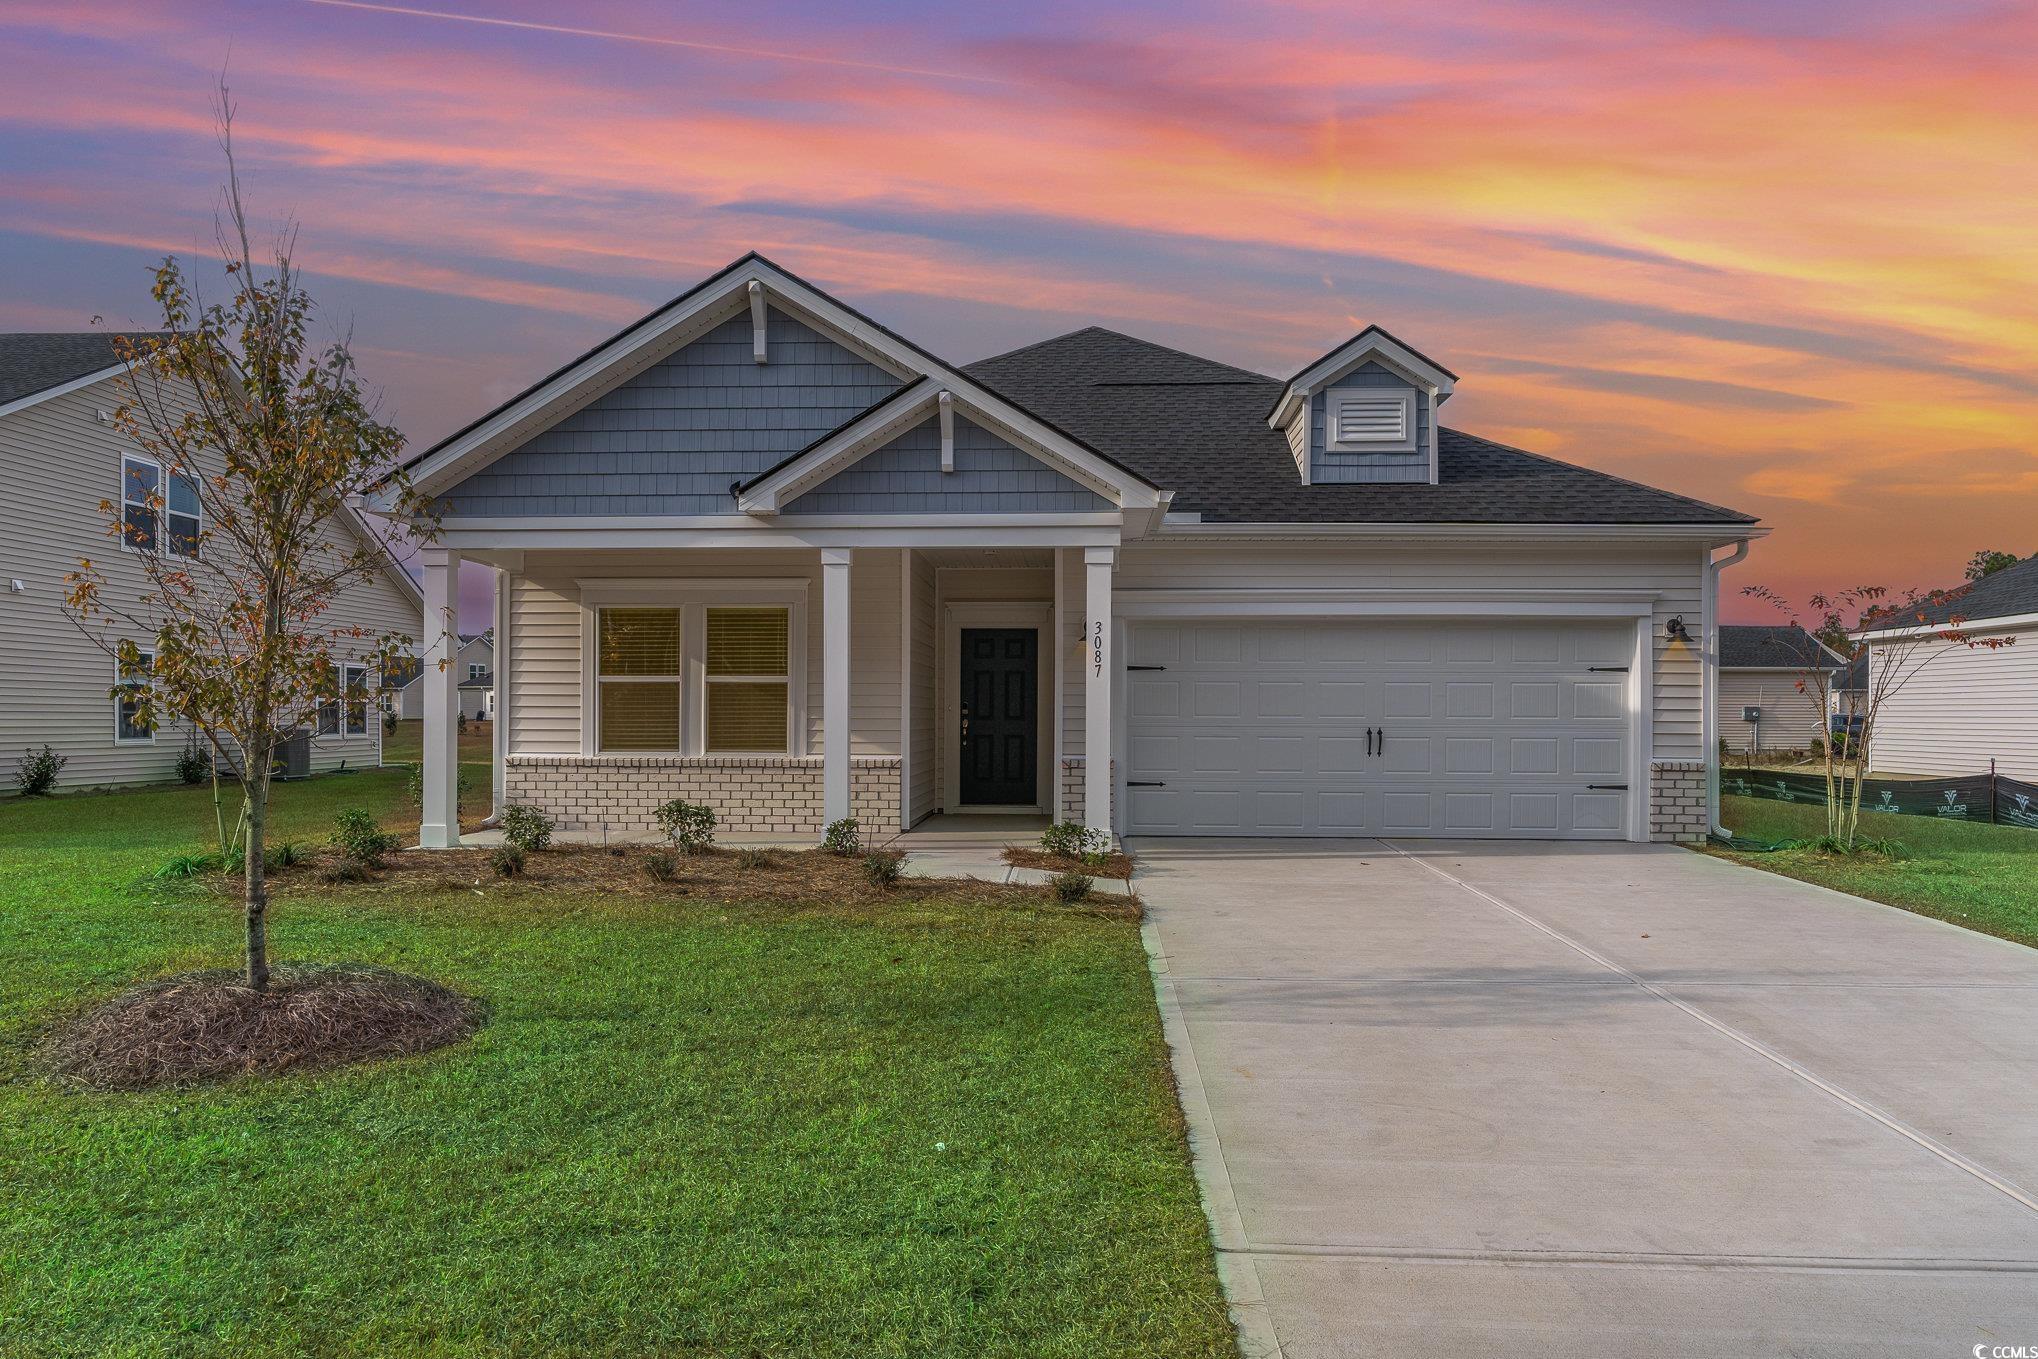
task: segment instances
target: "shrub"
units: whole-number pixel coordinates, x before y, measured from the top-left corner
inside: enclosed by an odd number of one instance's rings
[[[867,881],[874,887],[880,889],[889,889],[897,883],[903,871],[904,856],[881,852],[871,852],[862,856],[861,865]]]
[[[1067,904],[1079,903],[1088,895],[1094,885],[1093,878],[1079,872],[1070,871],[1059,874],[1052,878],[1049,885],[1057,901]]]
[[[524,852],[539,852],[548,848],[551,842],[554,826],[553,820],[536,808],[513,803],[504,810],[501,817],[501,827],[508,843]]]
[[[350,858],[344,858],[321,867],[318,874],[320,881],[329,884],[356,883],[368,881],[370,875],[366,866]]]
[[[393,735],[397,732],[400,722],[399,716],[396,710],[392,708],[384,710],[382,722],[385,736]]]
[[[370,812],[362,807],[343,809],[335,818],[335,828],[331,840],[347,859],[365,868],[378,867],[385,854],[397,848],[400,843],[399,837],[381,829]]]
[[[456,733],[461,735],[465,734],[467,727],[467,720],[464,714],[464,710],[456,713]]]
[[[410,765],[406,786],[411,803],[422,811],[423,803],[422,762]],[[456,800],[463,804],[469,800],[473,790],[473,775],[463,767],[457,779]]]
[[[525,866],[525,850],[516,843],[506,843],[492,849],[487,860],[497,876],[505,878],[513,877],[522,872]]]
[[[737,852],[736,860],[738,867],[747,870],[755,870],[769,868],[773,861],[771,854],[765,849],[750,846]]]
[[[175,772],[182,783],[188,785],[200,784],[210,777],[212,770],[211,753],[200,744],[194,731],[189,737],[175,764]]]
[[[61,768],[68,762],[68,758],[54,753],[46,743],[39,752],[25,749],[17,769],[16,782],[20,795],[26,797],[47,796],[54,787]]]
[[[671,852],[659,851],[646,859],[643,866],[646,874],[655,882],[670,883],[678,877],[678,866],[676,857]]]
[[[674,847],[683,853],[691,855],[705,852],[712,847],[717,819],[713,809],[707,806],[676,799],[661,805],[654,814],[658,824]]]
[[[852,857],[860,854],[862,850],[859,822],[855,817],[848,817],[832,822],[825,828],[822,848],[827,852],[842,857]]]
[[[1088,827],[1077,821],[1063,821],[1050,826],[1040,837],[1039,847],[1045,853],[1056,857],[1077,860],[1088,865],[1100,864],[1106,858],[1109,846],[1109,836],[1103,831]]]
[[[222,862],[218,855],[206,854],[180,854],[173,857],[155,872],[155,876],[164,879],[189,879],[219,868]]]

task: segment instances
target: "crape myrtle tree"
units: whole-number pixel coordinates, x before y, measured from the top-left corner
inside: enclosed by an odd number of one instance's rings
[[[1934,662],[1963,649],[1999,649],[2013,644],[2014,637],[1968,633],[1956,603],[1973,585],[1894,598],[1887,586],[1863,586],[1809,597],[1810,622],[1804,622],[1791,602],[1763,585],[1745,587],[1744,594],[1772,605],[1842,657],[1856,661],[1869,651],[1868,643],[1856,639],[1864,632],[1890,630],[1894,635],[1875,642],[1862,689],[1835,690],[1837,672],[1822,666],[1819,653],[1805,656],[1795,684],[1833,718],[1824,750],[1827,845],[1851,853],[1857,840],[1864,782],[1870,772],[1876,722],[1885,705]]]
[[[207,304],[175,256],[154,269],[153,291],[164,333],[114,341],[126,369],[114,425],[140,455],[161,466],[157,485],[125,487],[121,504],[102,502],[110,533],[144,578],[134,605],[108,589],[104,565],[85,558],[67,578],[66,611],[116,662],[116,690],[144,729],[172,720],[188,723],[211,748],[215,763],[240,771],[243,808],[230,846],[222,828],[222,849],[242,864],[247,985],[267,987],[265,844],[272,762],[283,742],[337,708],[343,721],[365,721],[380,677],[414,640],[332,621],[339,595],[387,570],[386,548],[343,524],[356,498],[373,488],[427,540],[438,532],[435,512],[396,465],[402,436],[376,418],[345,340],[318,346],[308,334],[315,306],[293,261],[294,228],[284,227],[264,259],[256,259],[234,159],[231,101],[222,81],[215,114],[227,171],[216,233],[230,297]],[[367,679],[342,692],[340,662],[359,663]]]

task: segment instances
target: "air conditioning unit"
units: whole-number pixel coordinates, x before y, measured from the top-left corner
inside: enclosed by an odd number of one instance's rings
[[[311,775],[311,732],[301,728],[277,745],[273,756],[271,771],[272,777],[287,780],[306,778]]]

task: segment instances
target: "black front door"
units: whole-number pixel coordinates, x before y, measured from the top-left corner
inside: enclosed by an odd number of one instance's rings
[[[960,800],[965,805],[1029,806],[1037,803],[1037,632],[1032,629],[962,629],[960,636],[961,745]]]

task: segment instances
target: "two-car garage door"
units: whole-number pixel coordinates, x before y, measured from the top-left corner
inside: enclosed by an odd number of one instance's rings
[[[1621,839],[1628,825],[1631,726],[1629,686],[1634,626],[1620,623],[1289,621],[1140,621],[1132,625],[1126,687],[1126,834],[1139,835],[1343,836],[1354,835]]]

